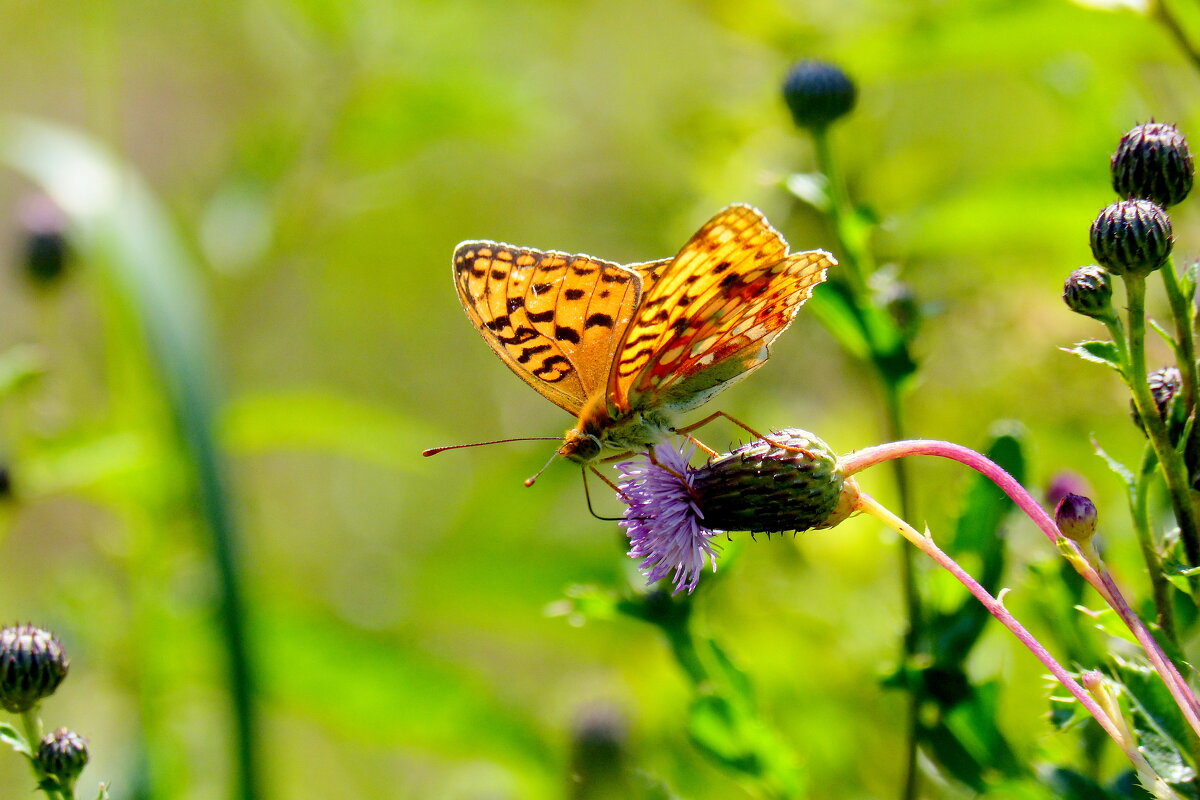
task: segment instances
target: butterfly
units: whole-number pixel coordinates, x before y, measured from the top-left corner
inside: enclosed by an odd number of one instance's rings
[[[459,243],[453,257],[453,277],[463,309],[494,352],[523,380],[549,400],[578,418],[575,426],[567,431],[557,454],[586,466],[607,450],[642,450],[662,440],[673,428],[674,415],[695,408],[761,366],[769,356],[768,346],[788,327],[797,312],[836,261],[822,249],[789,254],[786,242],[755,207],[734,203],[706,222],[672,258],[624,266],[588,256],[518,247],[486,240]]]

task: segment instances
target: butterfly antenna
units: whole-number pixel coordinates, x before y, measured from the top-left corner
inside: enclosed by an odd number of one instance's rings
[[[515,438],[452,445],[426,449],[422,451],[422,455],[426,457],[432,456],[445,451],[457,449],[474,447],[505,443],[525,441],[559,441],[559,437],[521,437]]]
[[[524,481],[524,485],[527,487],[531,487],[545,470],[555,461],[558,455],[557,449],[555,452],[542,468],[541,468],[532,476]],[[556,438],[555,441],[559,441]]]

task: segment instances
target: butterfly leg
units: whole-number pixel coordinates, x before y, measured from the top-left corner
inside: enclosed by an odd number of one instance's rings
[[[812,455],[809,451],[802,448],[783,444],[774,440],[770,437],[762,434],[726,412],[718,411],[701,420],[682,428],[674,428],[675,432],[686,436],[714,456],[719,455],[710,450],[689,434],[691,432],[721,417],[726,419],[750,433],[757,439],[764,441],[773,446],[788,451]]]

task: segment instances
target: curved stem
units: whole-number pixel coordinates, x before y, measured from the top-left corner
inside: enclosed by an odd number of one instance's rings
[[[926,535],[922,535],[867,494],[861,493],[857,503],[857,509],[870,514],[898,532],[962,583],[982,605],[1049,669],[1054,676],[1096,720],[1135,765],[1153,775],[1154,773],[1128,737],[1124,735],[1119,725],[1015,617],[1007,609],[1000,600],[994,597]]]
[[[846,476],[883,461],[910,455],[933,455],[958,461],[988,477],[1029,517],[1056,547],[1064,541],[1062,551],[1076,570],[1108,603],[1132,632],[1178,705],[1192,729],[1200,736],[1200,704],[1179,672],[1150,633],[1145,624],[1130,607],[1107,572],[1101,573],[1089,563],[1076,545],[1063,537],[1051,517],[1014,478],[996,464],[981,454],[959,445],[938,440],[910,440],[876,446],[849,454],[840,461]]]

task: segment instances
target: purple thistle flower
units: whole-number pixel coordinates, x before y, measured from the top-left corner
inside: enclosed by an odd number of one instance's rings
[[[688,464],[696,446],[684,443],[682,452],[667,444],[657,445],[650,453],[620,464],[619,489],[627,506],[622,522],[632,545],[628,555],[641,560],[639,568],[651,584],[673,571],[674,591],[694,592],[707,557],[715,571],[719,548],[714,536],[723,531],[778,532],[833,528],[855,510],[858,493],[857,486],[843,475],[838,459],[829,446],[809,432],[789,428],[715,456],[696,469]]]
[[[715,572],[718,547],[712,540],[717,533],[702,524],[703,514],[696,504],[693,489],[694,469],[688,464],[695,445],[685,447],[683,453],[664,443],[653,448],[653,461],[648,453],[618,465],[620,472],[619,487],[628,505],[620,525],[625,528],[631,544],[628,555],[641,561],[639,568],[651,584],[674,570],[673,582],[675,594],[686,588],[689,593],[695,590],[707,555]]]

